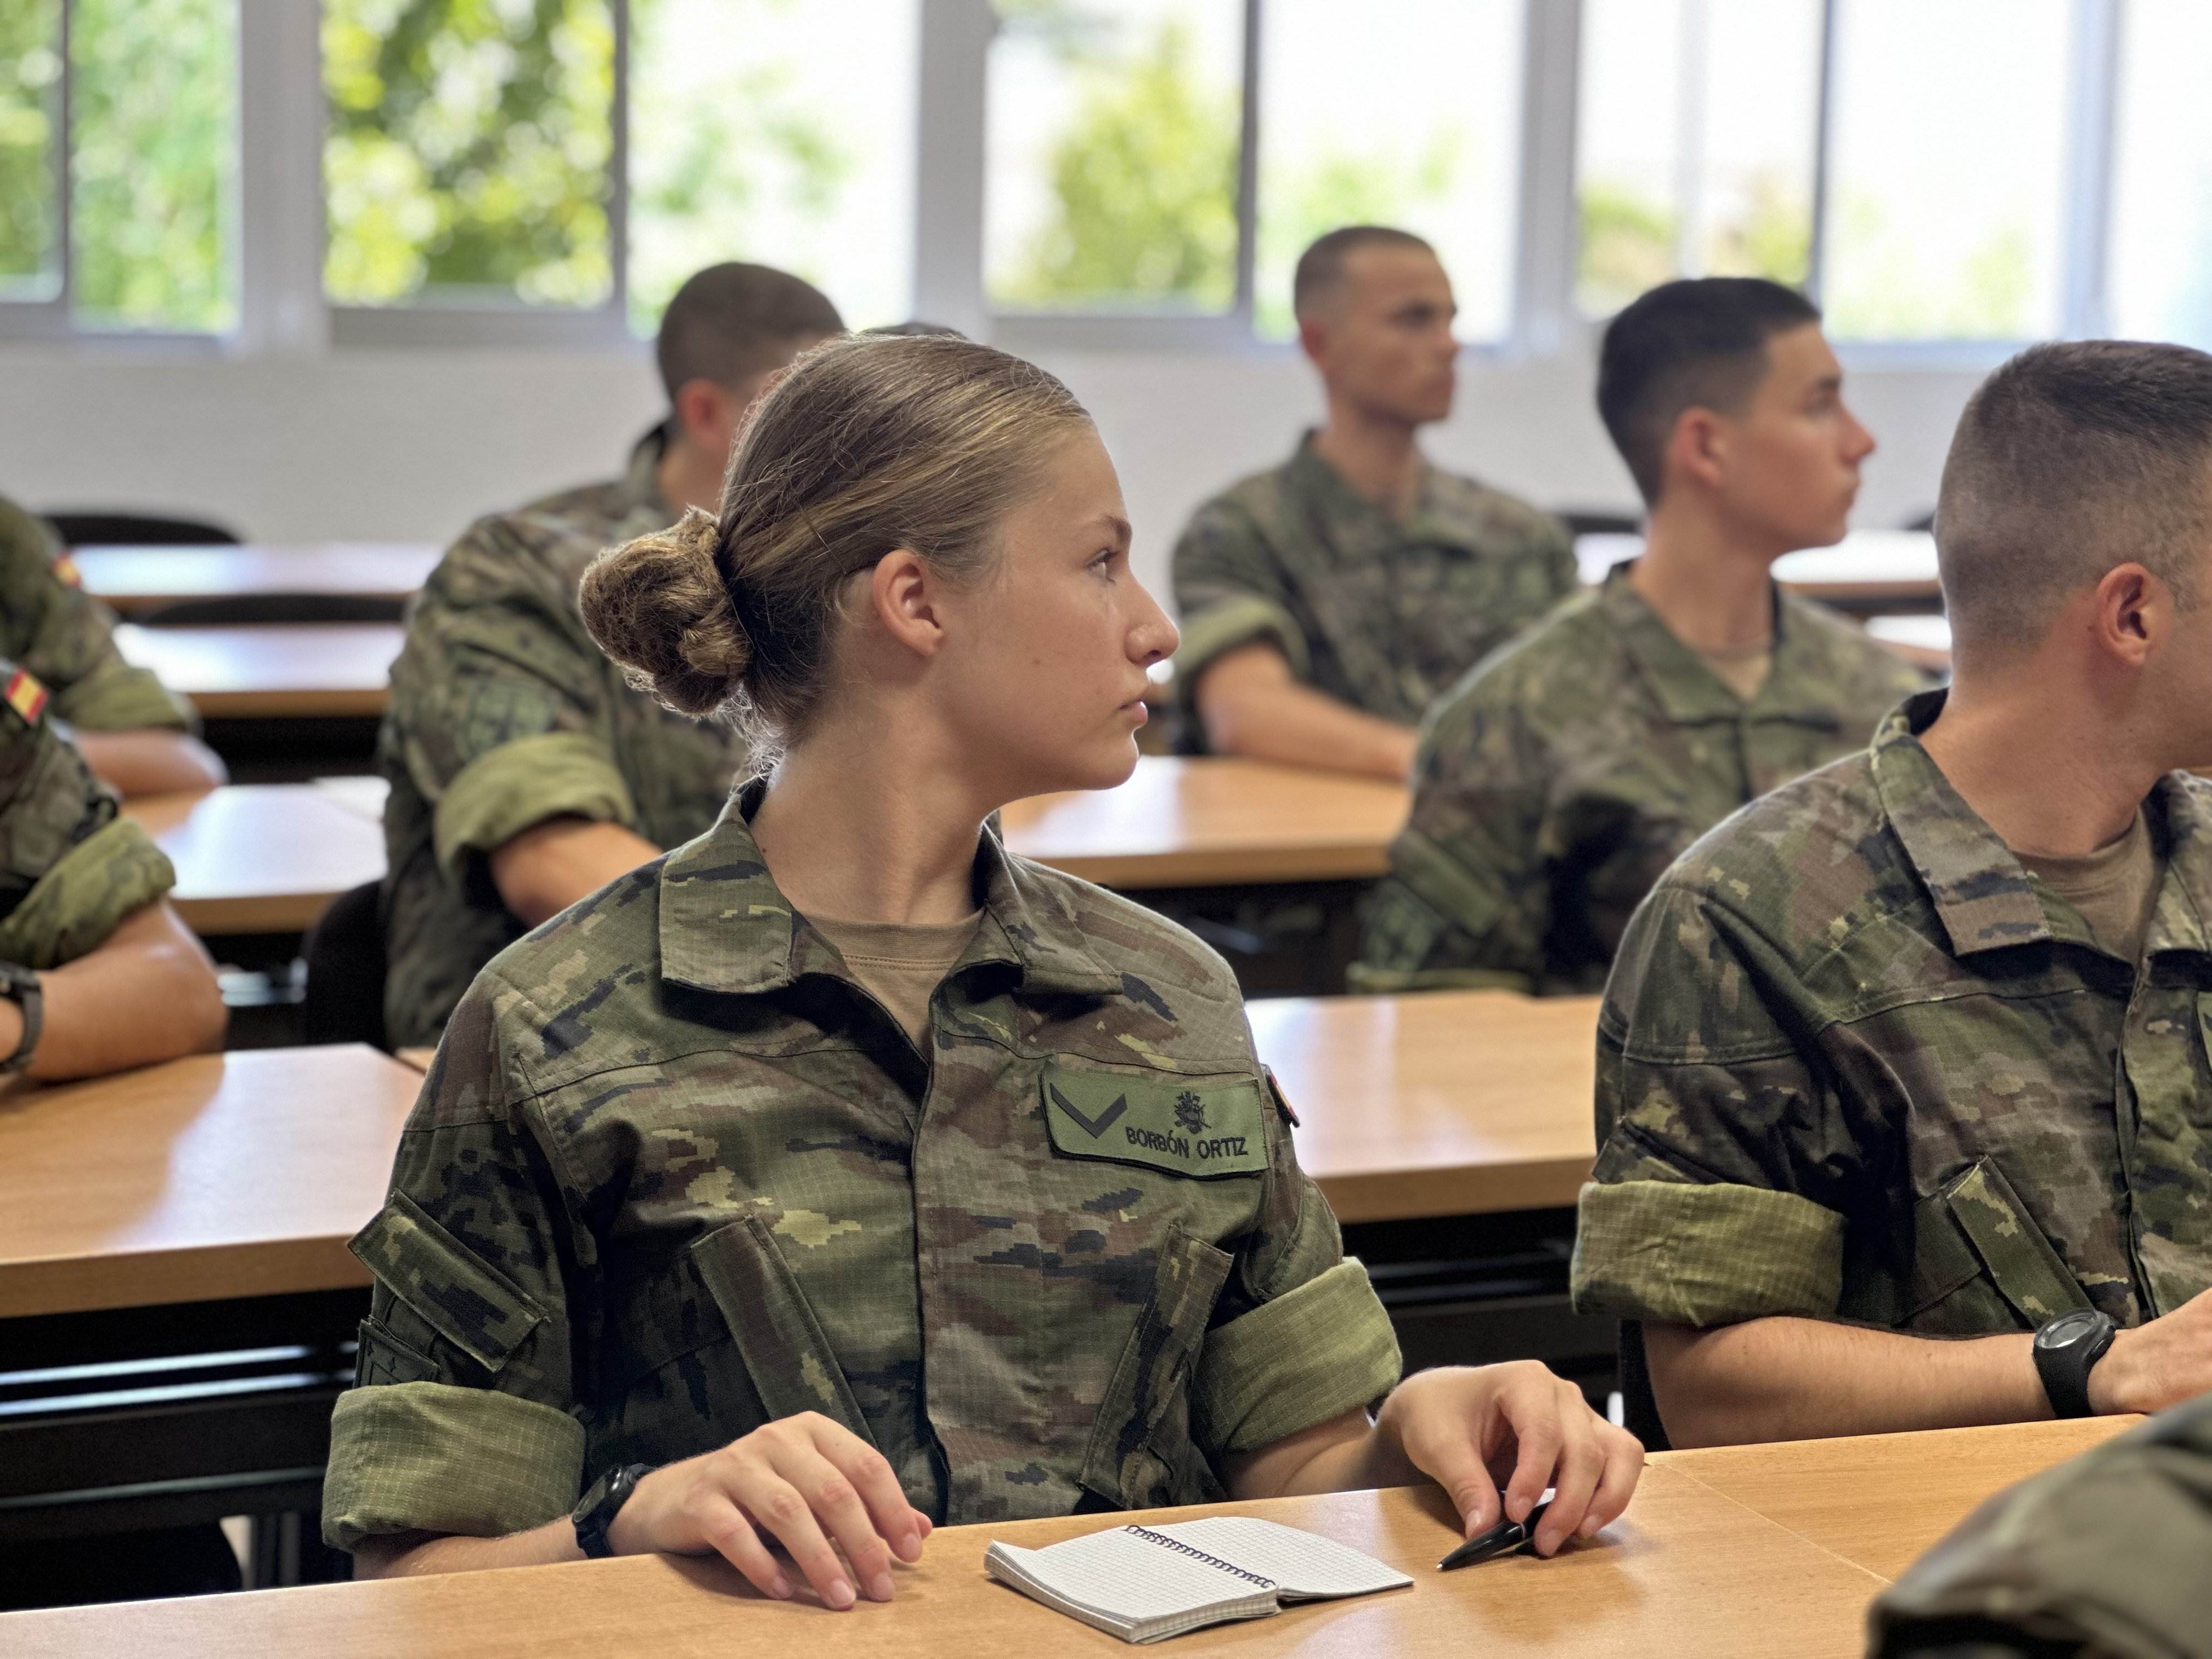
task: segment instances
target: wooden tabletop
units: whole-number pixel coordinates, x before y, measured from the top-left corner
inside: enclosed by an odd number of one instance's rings
[[[1127,1644],[1044,1607],[985,1577],[981,1556],[994,1538],[1036,1547],[1112,1524],[1095,1516],[942,1529],[928,1541],[920,1565],[900,1571],[896,1599],[834,1615],[810,1601],[766,1602],[717,1562],[647,1557],[0,1616],[0,1645],[15,1659],[99,1659],[121,1653],[219,1653],[226,1659],[600,1659],[606,1654],[810,1656],[834,1650],[842,1659],[1037,1659],[1037,1655],[1127,1655]],[[1881,1586],[1875,1577],[1687,1477],[1661,1469],[1648,1474],[1627,1516],[1591,1544],[1547,1563],[1522,1557],[1442,1576],[1433,1566],[1457,1539],[1439,1493],[1418,1489],[1352,1493],[1136,1515],[1129,1520],[1185,1520],[1224,1510],[1282,1520],[1371,1553],[1414,1577],[1413,1587],[1361,1598],[1295,1606],[1272,1618],[1214,1627],[1174,1639],[1173,1653],[1466,1659],[1466,1656],[1691,1656],[1701,1659],[1772,1655],[1777,1631],[1787,1631],[1792,1656],[1852,1659],[1861,1652],[1863,1607]]]
[[[1662,1455],[1656,1462],[1687,1474],[1884,1579],[1893,1578],[1989,1495],[2106,1441],[2142,1419],[2130,1416],[1681,1451]]]
[[[1864,530],[1853,532],[1834,547],[1802,550],[1785,556],[1772,567],[1776,580],[1811,599],[1858,609],[1885,604],[1926,604],[1941,599],[1933,536],[1925,532]],[[1613,564],[1638,556],[1644,538],[1633,534],[1601,533],[1583,536],[1577,541],[1577,557],[1585,581],[1597,581]]]
[[[1140,757],[1132,779],[1113,790],[1045,795],[1009,805],[1000,817],[1010,849],[1104,886],[1127,889],[1372,878],[1388,872],[1387,849],[1409,811],[1410,792],[1402,785],[1234,757]]]
[[[337,623],[149,627],[125,623],[116,629],[117,642],[127,660],[154,671],[170,689],[189,698],[202,715],[215,718],[318,718],[380,716],[386,706],[389,669],[404,639],[401,624]]]
[[[229,785],[210,792],[143,797],[125,803],[125,811],[143,825],[175,866],[179,880],[171,899],[185,923],[204,937],[250,933],[305,932],[339,894],[385,874],[386,855],[380,820],[361,811],[349,794],[318,785]]]
[[[18,1081],[0,1089],[0,1318],[334,1289],[368,1282],[343,1242],[375,1213],[385,1196],[398,1132],[421,1085],[421,1075],[361,1045],[336,1045],[198,1056],[90,1082],[42,1087]]]
[[[340,595],[404,602],[418,591],[442,554],[438,545],[425,544],[331,543],[289,545],[140,546],[106,545],[76,550],[71,557],[86,590],[128,617],[181,600],[244,598],[275,594]]]
[[[1594,1158],[1595,997],[1534,999],[1504,992],[1469,991],[1370,997],[1259,1000],[1247,1005],[1261,1059],[1271,1066],[1302,1124],[1295,1137],[1301,1161],[1345,1223],[1448,1216],[1572,1205]]]

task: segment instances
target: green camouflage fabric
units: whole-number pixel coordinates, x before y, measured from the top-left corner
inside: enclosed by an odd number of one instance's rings
[[[2212,1395],[2163,1413],[2116,1439],[1991,1498],[1885,1591],[1870,1609],[1871,1651],[1881,1659],[2212,1659]]]
[[[52,532],[42,522],[0,497],[0,654],[37,677],[52,695],[49,715],[90,731],[157,728],[197,731],[198,722],[190,705],[165,689],[153,672],[125,663],[114,641],[115,615],[83,590]]]
[[[165,896],[175,882],[171,864],[136,823],[118,816],[114,796],[92,775],[76,750],[58,735],[46,716],[44,689],[6,660],[0,665],[0,958],[40,971],[70,962],[96,948],[126,915]]]
[[[1182,638],[1174,665],[1186,701],[1201,670],[1224,652],[1261,638],[1279,645],[1301,682],[1377,717],[1412,726],[1432,700],[1486,655],[1577,588],[1579,575],[1566,528],[1543,512],[1468,478],[1426,467],[1416,510],[1401,525],[1358,494],[1315,450],[1310,431],[1288,464],[1243,480],[1198,509],[1173,551],[1173,580]]]
[[[399,1530],[501,1534],[556,1518],[609,1466],[683,1460],[804,1410],[829,1415],[883,1451],[914,1504],[941,1522],[977,1522],[1220,1498],[1219,1461],[1378,1399],[1398,1377],[1397,1345],[1362,1266],[1342,1256],[1335,1219],[1297,1162],[1281,1103],[1256,1060],[1234,978],[1218,956],[1164,918],[1080,881],[1006,854],[988,830],[978,847],[979,932],[935,994],[921,1050],[776,889],[747,825],[764,788],[754,781],[709,833],[568,910],[497,957],[458,1007],[399,1147],[391,1200],[352,1246],[376,1278],[357,1380],[334,1412],[324,1533],[337,1547]]]
[[[386,1038],[394,1045],[431,1045],[477,969],[524,931],[493,885],[486,855],[520,832],[557,815],[618,823],[661,848],[691,839],[712,823],[745,763],[744,744],[730,726],[677,715],[629,684],[586,632],[575,598],[583,569],[602,549],[665,527],[676,518],[654,482],[664,441],[658,429],[638,446],[623,479],[555,495],[521,510],[478,520],[447,552],[410,608],[405,645],[392,670],[390,706],[380,735],[379,766],[392,785],[386,811]]]
[[[1582,1191],[1572,1285],[1578,1310],[1700,1328],[1775,1314],[1841,1319],[1934,1336],[2029,1330],[2066,1310],[2093,1306],[2126,1326],[2172,1311],[2212,1283],[2212,1078],[2203,1033],[2212,1024],[2212,785],[2180,772],[2161,779],[2145,805],[2165,864],[2141,969],[2101,950],[2081,917],[2021,865],[1959,796],[1918,741],[1946,694],[1911,697],[1882,723],[1870,749],[1776,791],[1702,838],[1666,875],[1630,924],[1599,1018],[1595,1176]]]
[[[1747,703],[1677,638],[1629,582],[1625,564],[1473,671],[1430,712],[1422,733],[1410,820],[1391,848],[1391,873],[1370,897],[1353,988],[1380,992],[1488,984],[1534,993],[1600,990],[1631,914],[1668,866],[1699,836],[1753,799],[1865,745],[1879,721],[1924,679],[1844,618],[1777,589],[1772,670]]]

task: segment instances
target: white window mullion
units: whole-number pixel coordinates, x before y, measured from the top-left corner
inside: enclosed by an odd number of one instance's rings
[[[2063,334],[2078,338],[2101,336],[2111,329],[2107,275],[2122,25],[2120,0],[2074,0],[2062,250],[2060,325]]]
[[[914,284],[914,314],[982,339],[990,337],[982,270],[988,59],[998,20],[988,0],[921,0],[916,135]]]
[[[1579,323],[1574,298],[1579,214],[1576,179],[1577,118],[1580,76],[1581,0],[1529,0],[1524,20],[1524,72],[1518,222],[1510,342],[1518,353],[1541,356],[1559,351]]]
[[[237,269],[240,306],[234,349],[242,355],[300,357],[321,355],[330,343],[330,319],[322,285],[325,231],[321,169],[325,125],[318,0],[241,0],[239,32]]]

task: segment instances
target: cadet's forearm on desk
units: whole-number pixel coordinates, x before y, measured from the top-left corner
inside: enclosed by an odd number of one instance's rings
[[[586,1558],[576,1542],[574,1523],[565,1516],[526,1532],[493,1538],[412,1533],[365,1540],[354,1553],[356,1576],[364,1578],[419,1576],[581,1560]]]
[[[1414,729],[1376,718],[1302,684],[1294,678],[1279,648],[1260,642],[1231,651],[1201,670],[1192,696],[1211,746],[1216,752],[1363,774],[1403,783],[1410,775],[1418,739]]]
[[[221,759],[201,741],[183,732],[152,728],[114,731],[88,731],[80,727],[74,730],[74,742],[94,773],[125,797],[209,789],[228,782],[228,773]]]
[[[660,848],[620,824],[564,815],[538,823],[507,840],[489,854],[490,872],[503,904],[532,927],[660,854]]]
[[[37,1079],[56,1080],[95,1076],[221,1048],[228,1017],[210,961],[204,948],[167,904],[156,902],[125,917],[98,948],[75,961],[41,974],[42,1029],[27,1071]],[[19,1023],[0,1036],[11,1054],[21,1038]]]
[[[1680,1326],[1645,1325],[1644,1337],[1654,1394],[1672,1443],[1678,1448],[1965,1426],[2048,1419],[2052,1413],[2034,1365],[2027,1334],[1944,1340],[1804,1318],[1772,1316],[1701,1331]]]

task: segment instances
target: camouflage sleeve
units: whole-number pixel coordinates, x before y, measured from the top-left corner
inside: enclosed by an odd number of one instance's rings
[[[1270,640],[1282,649],[1297,678],[1306,678],[1311,668],[1305,635],[1288,604],[1288,592],[1273,552],[1251,515],[1231,501],[1221,500],[1201,506],[1178,540],[1172,556],[1173,585],[1182,637],[1175,659],[1176,682],[1187,699],[1202,670],[1227,651],[1260,639]]]
[[[88,954],[103,942],[125,916],[162,897],[175,883],[171,864],[136,823],[118,817],[113,797],[94,778],[77,753],[36,713],[27,718],[13,695],[0,708],[0,957],[39,970],[54,968]],[[21,686],[13,668],[0,663],[0,679]]]
[[[1990,1499],[1899,1577],[1870,1608],[1871,1650],[1878,1659],[2030,1659],[2030,1656],[2093,1655],[2104,1659],[2163,1659],[2205,1652],[2208,1605],[2200,1575],[2212,1552],[2212,1398],[2199,1398]]]
[[[1700,1328],[1777,1314],[1832,1318],[1839,1307],[1846,1210],[1863,1170],[1885,1155],[1865,1126],[1844,1122],[1839,1091],[1800,1054],[1758,991],[1762,977],[1787,973],[1764,940],[1693,891],[1668,881],[1637,912],[1624,939],[1601,1008],[1598,1032],[1595,1169],[1581,1193],[1571,1282],[1576,1309]]]
[[[1407,823],[1390,848],[1390,873],[1370,896],[1364,918],[1361,956],[1351,975],[1355,989],[1376,993],[1485,985],[1533,993],[1542,981],[1551,908],[1542,842],[1552,771],[1547,748],[1528,721],[1511,686],[1498,696],[1488,681],[1478,681],[1446,699],[1430,717],[1416,761],[1414,798]]]
[[[334,1412],[324,1502],[324,1535],[333,1547],[353,1550],[365,1537],[407,1531],[496,1536],[526,1529],[568,1513],[579,1495],[586,1448],[576,1390],[571,1275],[588,1275],[597,1261],[589,1232],[572,1224],[554,1158],[507,1090],[493,1004],[501,987],[482,978],[456,1011],[402,1139],[387,1205],[349,1246],[374,1276],[370,1312],[362,1327],[356,1387],[341,1395]]]
[[[449,877],[459,881],[470,854],[489,852],[535,823],[568,814],[635,827],[638,809],[599,726],[605,665],[556,571],[507,524],[495,518],[477,525],[452,550],[415,605],[405,648],[392,671],[390,725],[411,777],[432,808],[434,854]]]
[[[1264,1074],[1271,1108],[1264,1115],[1269,1155],[1258,1224],[1243,1243],[1200,1354],[1193,1382],[1194,1435],[1211,1456],[1258,1449],[1345,1412],[1371,1405],[1390,1391],[1400,1377],[1401,1357],[1393,1329],[1362,1264],[1342,1255],[1340,1234],[1330,1206],[1299,1165],[1273,1074]]]
[[[1542,515],[1542,526],[1538,543],[1549,577],[1553,602],[1581,592],[1583,586],[1572,532],[1562,520],[1547,514]]]
[[[70,564],[58,562],[61,550],[44,526],[9,503],[0,500],[0,581],[4,580],[16,661],[43,682],[52,695],[52,714],[88,730],[100,731],[156,727],[197,731],[197,718],[190,705],[165,689],[152,672],[127,664],[114,642],[115,617],[77,584]]]

